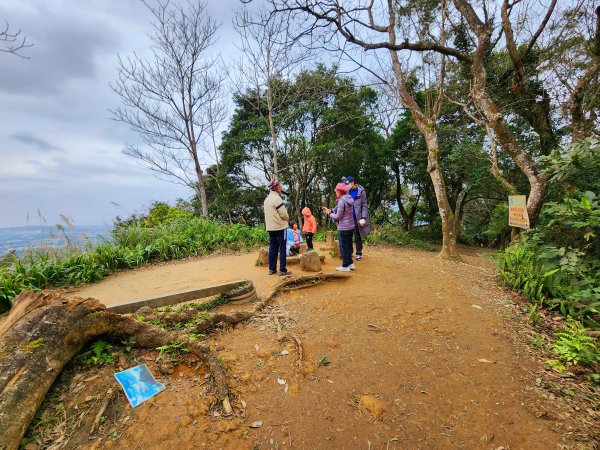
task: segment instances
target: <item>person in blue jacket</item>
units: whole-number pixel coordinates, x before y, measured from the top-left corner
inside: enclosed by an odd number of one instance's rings
[[[361,261],[362,257],[363,243],[362,239],[368,235],[370,231],[367,197],[364,187],[356,183],[355,178],[351,176],[347,176],[343,180],[344,183],[349,186],[349,190],[348,194],[354,199],[354,208],[353,215],[355,225],[354,232],[354,238],[356,249],[356,259]]]
[[[298,255],[300,250],[300,245],[303,241],[301,233],[296,222],[295,221],[291,221],[287,230],[287,242],[286,240],[287,254],[288,256],[293,255]]]

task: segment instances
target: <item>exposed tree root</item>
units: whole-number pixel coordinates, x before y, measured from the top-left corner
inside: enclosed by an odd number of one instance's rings
[[[153,349],[179,342],[206,364],[212,376],[214,389],[226,414],[232,413],[226,377],[219,363],[209,347],[191,339],[183,331],[173,331],[148,323],[147,319],[158,317],[154,311],[141,310],[133,317],[110,312],[96,299],[66,298],[57,293],[42,293],[22,292],[15,300],[10,314],[0,326],[0,449],[17,449],[30,422],[51,386],[66,364],[87,344],[100,337],[117,340],[135,336],[135,347]],[[287,290],[313,286],[325,280],[347,278],[347,274],[330,274],[319,273],[295,278],[283,278],[266,297],[255,303],[250,310],[227,313],[208,313],[192,307],[168,316],[171,322],[198,321],[185,331],[203,332],[218,324],[234,324],[251,318],[269,304],[280,293]],[[298,348],[298,365],[302,360],[302,345],[298,338],[292,336]]]
[[[142,308],[135,314],[137,318],[147,321],[153,321],[157,319],[162,323],[166,325],[171,325],[175,323],[188,323],[187,332],[203,333],[213,327],[220,324],[233,325],[251,318],[257,314],[273,301],[275,297],[282,292],[310,287],[331,279],[344,279],[349,277],[349,274],[335,273],[324,273],[321,272],[294,278],[290,277],[282,278],[270,292],[266,297],[253,304],[251,309],[243,310],[239,310],[229,313],[208,313],[204,311],[199,311],[195,307],[190,306],[177,312],[161,313],[148,308]]]
[[[225,376],[221,367],[209,347],[194,341],[182,334],[166,330],[160,327],[135,320],[129,317],[108,312],[103,304],[94,299],[65,299],[59,294],[51,294],[24,292],[16,298],[10,314],[0,328],[0,431],[0,448],[17,449],[30,422],[56,378],[66,364],[88,343],[101,336],[117,340],[132,336],[136,337],[135,346],[143,348],[153,348],[181,341],[190,352],[198,356],[208,367],[213,377],[214,388],[224,407],[228,404],[228,389]]]

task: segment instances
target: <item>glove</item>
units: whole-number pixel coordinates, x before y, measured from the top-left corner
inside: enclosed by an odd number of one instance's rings
[[[367,226],[366,225],[367,223],[365,219],[360,219],[359,222],[358,222],[361,227]]]

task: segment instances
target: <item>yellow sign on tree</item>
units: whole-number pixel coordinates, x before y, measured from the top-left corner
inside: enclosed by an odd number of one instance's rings
[[[509,196],[509,226],[521,228],[530,228],[529,216],[528,215],[526,203],[526,195],[516,195],[514,196]]]

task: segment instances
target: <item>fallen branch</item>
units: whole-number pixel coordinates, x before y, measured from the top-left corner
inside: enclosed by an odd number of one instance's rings
[[[90,429],[90,435],[96,431],[99,426],[105,411],[109,404],[112,399],[114,393],[113,388],[110,388],[107,393],[96,416]]]
[[[292,334],[290,336],[294,341],[296,345],[297,349],[297,357],[296,364],[298,368],[299,369],[300,369],[302,364],[303,358],[303,349],[302,344],[300,340],[297,336]]]

